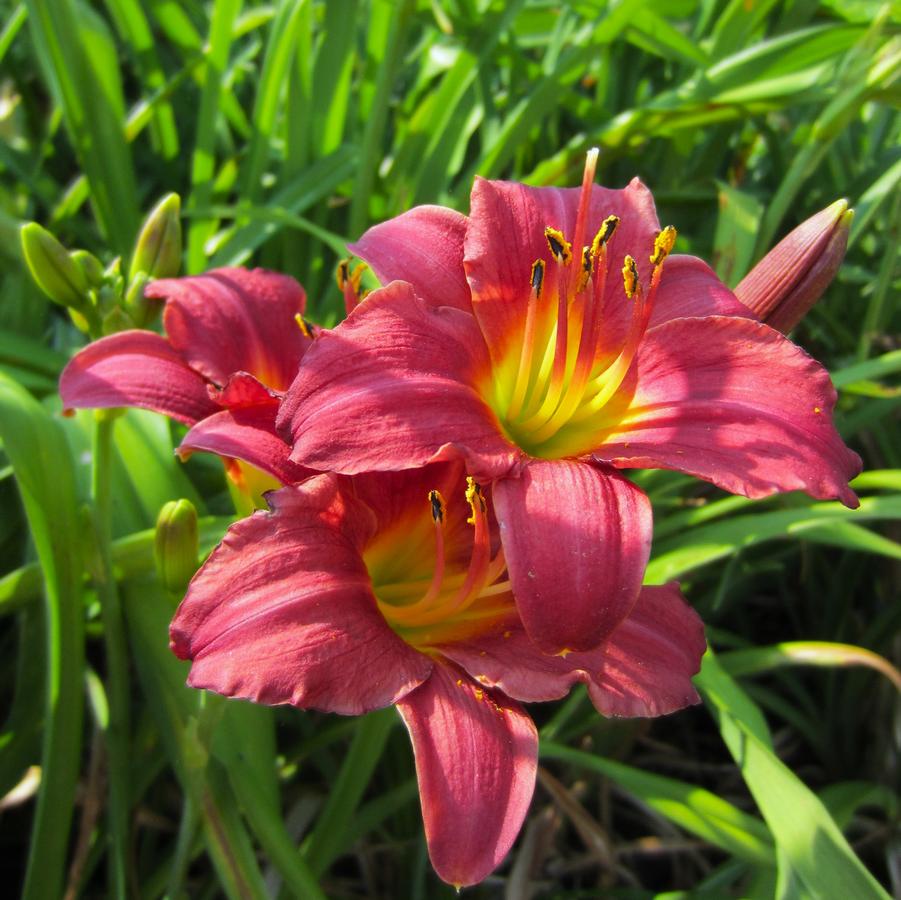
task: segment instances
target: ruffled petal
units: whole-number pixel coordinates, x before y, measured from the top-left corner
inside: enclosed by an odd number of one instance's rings
[[[516,605],[528,634],[541,650],[550,653],[595,648],[626,617],[637,599],[650,551],[652,521],[650,503],[641,491],[625,479],[589,463],[565,460],[531,460],[523,469],[521,477],[503,479],[494,485],[494,502]]]
[[[860,458],[846,447],[831,421],[836,395],[827,372],[804,352],[773,329],[749,319],[710,317],[673,320],[649,331],[638,353],[634,395],[623,419],[603,438],[594,456],[619,468],[645,467],[674,469],[704,478],[731,492],[757,498],[779,491],[802,490],[819,499],[837,498],[852,509],[859,502],[847,483],[861,471]]]
[[[224,268],[196,276],[157,280],[144,290],[147,297],[167,300],[163,318],[166,332],[173,347],[180,351],[188,363],[217,385],[224,385],[232,373],[242,371],[251,373],[267,386],[275,390],[286,390],[293,379],[310,340],[304,336],[294,317],[305,309],[305,292],[292,277],[260,269]]]
[[[178,449],[179,456],[186,459],[193,451],[207,451],[228,458],[239,459],[274,477],[282,484],[294,484],[317,473],[290,461],[290,448],[275,431],[275,420],[278,409],[277,401],[272,403],[223,410],[200,421],[187,432]]]
[[[533,794],[536,775],[538,740],[534,723],[519,705],[499,692],[475,686],[460,670],[438,663],[428,681],[397,704],[413,743],[426,836],[432,865],[443,880],[458,887],[475,884],[491,873],[502,861],[519,832]]]
[[[683,599],[675,583],[657,587],[643,587],[631,612],[604,643],[592,651],[571,653],[565,657],[542,654],[520,626],[510,625],[460,643],[435,648],[462,667],[480,684],[498,688],[508,695],[524,702],[549,701],[565,696],[574,683],[586,683],[594,705],[603,715],[628,717],[664,715],[699,701],[690,678],[699,671],[706,644],[701,618]]]
[[[426,679],[434,664],[400,639],[378,613],[367,572],[360,553],[376,525],[369,510],[345,491],[337,475],[323,475],[269,495],[272,512],[259,512],[234,524],[192,582],[170,628],[171,647],[179,657],[192,660],[189,685],[267,704],[286,704],[354,715],[394,703]]]
[[[418,296],[432,306],[451,306],[468,312],[472,311],[469,289],[463,268],[463,241],[468,218],[455,211],[444,207],[427,205],[418,207],[371,228],[355,243],[349,245],[350,251],[368,263],[384,286],[395,279],[409,282]]]
[[[485,346],[472,315],[447,307],[431,308],[416,297],[409,283],[395,282],[369,296],[342,324],[317,338],[283,403],[277,424],[284,438],[293,445],[292,459],[312,468],[352,474],[368,471],[399,470],[457,456],[465,459],[471,472],[487,479],[510,470],[519,458],[519,451],[503,437],[496,417],[480,396],[477,385],[490,383],[491,374]]]
[[[220,388],[212,384],[208,385],[208,392],[211,398],[219,405],[226,408],[234,408],[264,404],[272,404],[277,406],[280,395],[268,388],[255,377],[247,372],[239,371],[229,376],[224,386]]]
[[[713,315],[755,318],[754,314],[721,281],[708,264],[694,256],[676,255],[666,258],[650,321],[650,328],[675,318],[700,317]]]
[[[141,407],[161,413],[189,425],[216,411],[218,407],[208,396],[206,383],[203,377],[187,365],[179,353],[162,337],[149,331],[135,330],[119,333],[93,342],[78,353],[65,368],[60,379],[60,392],[65,409],[84,408]]]
[[[562,230],[569,240],[573,238],[580,194],[580,188],[536,188],[512,182],[490,181],[476,178],[471,197],[471,212],[464,245],[464,263],[471,290],[474,310],[496,366],[504,360],[512,343],[518,344],[523,331],[530,288],[530,275],[533,262],[540,258],[552,265],[544,230],[548,226]],[[621,221],[607,247],[608,267],[604,294],[623,296],[621,269],[624,254],[631,254],[636,258],[643,283],[647,283],[650,271],[649,257],[659,226],[651,193],[637,178],[624,189],[616,190],[593,186],[587,223],[586,243],[590,243],[603,220],[610,215],[618,215]],[[619,333],[625,330],[628,319],[628,303],[605,303],[604,314],[605,330]]]

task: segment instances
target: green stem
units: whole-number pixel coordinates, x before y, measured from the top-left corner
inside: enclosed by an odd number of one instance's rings
[[[126,896],[129,816],[129,676],[123,622],[117,587],[112,571],[110,476],[114,417],[100,412],[95,419],[93,438],[92,491],[95,511],[95,531],[97,546],[97,565],[94,579],[101,610],[106,658],[106,678],[110,712],[106,736],[109,766],[110,880],[111,896],[122,897]]]

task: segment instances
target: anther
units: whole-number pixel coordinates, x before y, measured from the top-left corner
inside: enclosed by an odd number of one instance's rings
[[[607,244],[613,235],[620,222],[620,218],[614,215],[609,215],[602,223],[591,245],[591,253],[596,257],[599,252],[601,247]]]
[[[651,264],[656,267],[661,264],[673,249],[677,235],[676,229],[672,226],[667,226],[655,237],[654,249],[650,259]]]
[[[550,227],[546,227],[544,232],[551,254],[559,264],[565,265],[570,263],[572,258],[572,248],[570,243],[566,240],[562,231]]]
[[[624,260],[622,271],[625,292],[628,298],[632,298],[640,289],[637,266],[632,256],[627,255]]]
[[[431,512],[433,520],[436,524],[444,524],[446,513],[446,504],[444,498],[438,490],[429,490],[428,498],[431,505]]]
[[[577,293],[584,291],[588,285],[592,274],[594,262],[590,246],[584,246],[582,250],[580,277],[577,286]]]
[[[532,265],[530,277],[531,288],[536,298],[540,297],[542,287],[544,279],[545,269],[545,262],[541,259],[537,259]]]
[[[338,289],[343,292],[346,285],[350,279],[350,268],[351,258],[347,258],[339,262],[335,274]]]
[[[487,505],[480,486],[471,476],[467,476],[467,486],[465,494],[466,500],[470,506],[472,514],[467,521],[468,524],[475,524],[480,514],[485,514],[487,510]]]
[[[298,313],[295,316],[295,320],[304,336],[305,337],[312,340],[314,337],[311,324],[304,318],[302,314]]]

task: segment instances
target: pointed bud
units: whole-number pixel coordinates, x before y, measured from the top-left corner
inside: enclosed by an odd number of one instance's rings
[[[21,244],[24,258],[33,279],[45,294],[57,304],[79,310],[84,310],[88,304],[87,295],[89,285],[84,273],[65,248],[51,233],[34,221],[23,226],[20,231]]]
[[[734,290],[738,299],[754,313],[759,320],[784,333],[794,328],[818,300],[835,275],[844,257],[853,213],[846,200],[839,200],[807,220],[791,232],[750,271]]]
[[[153,278],[165,278],[177,275],[181,265],[182,239],[180,216],[180,198],[176,193],[170,193],[164,197],[148,215],[142,227],[137,239],[129,271],[129,283],[137,274],[142,272]]]
[[[70,253],[70,258],[81,270],[86,280],[91,288],[98,288],[102,285],[104,278],[104,271],[103,266],[99,259],[87,250],[75,250]]]
[[[197,513],[192,503],[185,499],[165,503],[157,519],[154,550],[156,566],[160,580],[169,591],[176,594],[182,594],[198,568],[198,534]]]

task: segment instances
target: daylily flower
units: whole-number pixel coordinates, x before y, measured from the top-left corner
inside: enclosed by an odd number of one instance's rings
[[[860,470],[859,457],[844,446],[831,421],[836,394],[825,370],[775,330],[758,322],[700,259],[671,255],[676,230],[660,229],[650,191],[636,179],[621,191],[593,186],[596,153],[591,153],[580,190],[530,187],[516,183],[476,180],[469,218],[444,208],[422,206],[372,229],[352,248],[385,284],[312,347],[282,405],[278,422],[298,463],[343,474],[408,467],[459,456],[480,479],[492,482],[500,533],[520,617],[531,639],[549,653],[591,649],[616,629],[638,596],[650,546],[651,511],[644,493],[613,472],[613,468],[669,468],[695,475],[750,498],[795,489],[857,506],[847,482]]]
[[[798,226],[757,263],[735,288],[735,295],[759,320],[786,334],[796,326],[817,301],[835,276],[845,255],[853,213],[846,200],[838,200]]]
[[[417,470],[350,477],[322,474],[266,496],[272,508],[235,523],[193,580],[171,626],[171,646],[178,656],[192,661],[188,684],[234,697],[354,715],[395,704],[412,738],[429,854],[439,877],[458,886],[477,883],[499,865],[518,833],[533,793],[537,753],[537,729],[519,702],[562,698],[575,682],[585,683],[594,705],[607,716],[656,716],[698,701],[691,681],[705,648],[702,623],[674,585],[642,588],[607,641],[589,652],[545,656],[525,634],[512,594],[488,487],[483,492],[458,463],[439,463]]]
[[[252,496],[310,474],[287,458],[289,449],[274,430],[279,401],[296,374],[301,359],[313,340],[311,326],[302,318],[306,297],[302,287],[291,277],[259,269],[222,268],[197,276],[156,280],[145,289],[145,297],[165,301],[163,320],[166,337],[144,330],[128,330],[96,341],[77,353],[61,374],[60,391],[64,408],[139,407],[157,411],[191,427],[178,448],[183,457],[198,449],[223,456],[229,476]]]

